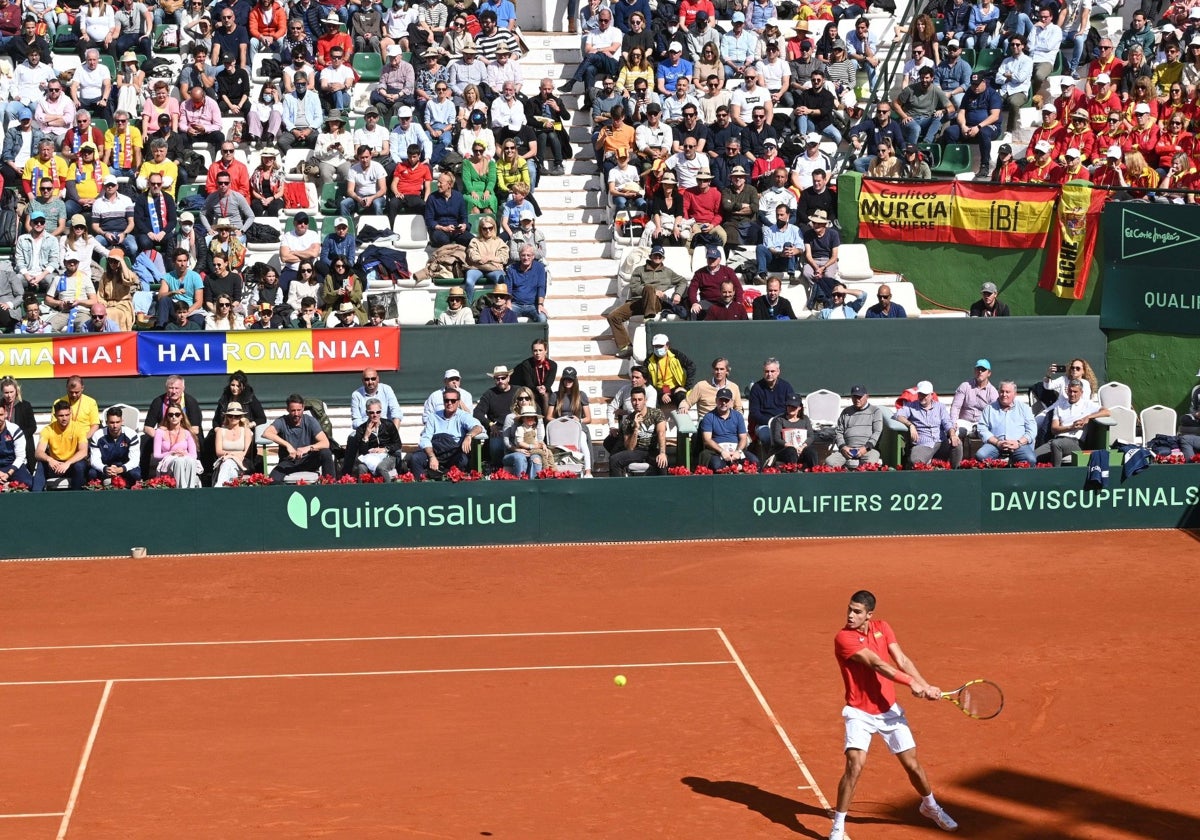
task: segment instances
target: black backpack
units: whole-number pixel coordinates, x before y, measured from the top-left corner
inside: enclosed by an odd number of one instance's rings
[[[0,209],[0,248],[14,248],[19,234],[19,217],[16,211],[5,207]]]

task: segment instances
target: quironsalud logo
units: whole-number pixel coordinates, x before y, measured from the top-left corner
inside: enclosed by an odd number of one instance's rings
[[[511,525],[517,522],[517,503],[515,495],[503,501],[480,502],[473,499],[450,503],[410,504],[379,504],[368,501],[355,505],[341,506],[325,505],[318,496],[306,499],[302,493],[295,491],[287,499],[286,510],[289,519],[294,526],[303,530],[322,528],[331,532],[339,539],[344,531],[413,528],[430,528],[483,525]]]

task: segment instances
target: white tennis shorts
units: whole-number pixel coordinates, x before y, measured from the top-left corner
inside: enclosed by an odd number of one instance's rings
[[[872,735],[879,734],[891,752],[895,754],[911,749],[916,746],[914,737],[901,707],[897,703],[882,714],[872,714],[846,705],[842,712],[845,723],[845,749],[857,749],[865,752],[869,749]]]

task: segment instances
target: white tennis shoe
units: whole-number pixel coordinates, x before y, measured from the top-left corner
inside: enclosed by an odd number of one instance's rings
[[[922,803],[919,809],[919,813],[932,821],[940,828],[946,831],[951,832],[956,831],[958,827],[957,822],[951,818],[941,806],[937,805],[930,807]]]
[[[845,840],[845,832],[843,827],[833,827],[830,832],[828,840]]]

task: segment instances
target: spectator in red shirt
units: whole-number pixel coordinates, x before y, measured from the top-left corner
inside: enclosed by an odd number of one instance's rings
[[[745,321],[749,320],[744,301],[741,297],[737,296],[733,281],[726,280],[721,282],[720,291],[720,300],[709,307],[705,314],[705,320],[712,321]]]
[[[740,301],[743,297],[743,288],[735,272],[727,266],[722,264],[722,249],[716,246],[709,246],[706,251],[707,265],[695,272],[688,287],[687,294],[691,317],[695,320],[703,320],[706,316],[706,311],[721,301],[721,285],[726,282],[732,283],[735,293],[735,299]]]
[[[415,143],[408,146],[406,158],[395,166],[392,177],[392,188],[393,196],[390,200],[390,213],[393,218],[400,213],[423,214],[426,199],[432,190],[433,178],[429,165],[421,159],[421,147]]]
[[[717,245],[724,247],[728,238],[722,227],[723,218],[720,212],[721,192],[712,186],[713,176],[707,171],[701,171],[697,176],[697,186],[683,191],[684,217],[694,220],[688,247],[690,254],[697,245]]]
[[[1035,145],[1033,160],[1027,163],[1021,178],[1022,182],[1051,184],[1060,183],[1059,176],[1062,168],[1051,158],[1052,146],[1047,140],[1041,140]]]
[[[1032,131],[1028,146],[1027,159],[1032,159],[1034,146],[1041,140],[1047,140],[1051,146],[1051,157],[1057,157],[1061,152],[1061,141],[1065,128],[1057,117],[1057,110],[1054,105],[1049,103],[1041,107],[1043,123]]]
[[[1151,106],[1147,103],[1138,103],[1134,108],[1135,125],[1129,136],[1129,145],[1130,151],[1138,151],[1150,167],[1157,167],[1159,158],[1156,150],[1158,145],[1159,135],[1159,127],[1155,121]]]
[[[1184,130],[1186,119],[1180,114],[1175,114],[1170,117],[1164,129],[1160,132],[1155,150],[1158,156],[1160,174],[1165,174],[1170,162],[1179,154],[1190,157],[1194,146],[1194,140],[1193,135]]]
[[[1082,162],[1081,153],[1077,147],[1068,148],[1065,154],[1065,165],[1061,170],[1058,176],[1058,183],[1064,183],[1074,180],[1091,181],[1090,172]]]

